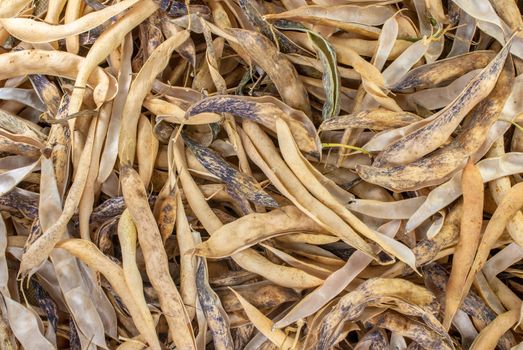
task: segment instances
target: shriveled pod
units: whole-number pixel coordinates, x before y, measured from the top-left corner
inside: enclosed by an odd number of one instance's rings
[[[444,143],[470,110],[478,103],[486,97],[493,89],[504,66],[510,50],[510,43],[508,43],[484,69],[480,73],[477,77],[470,82],[456,99],[442,110],[432,117],[428,123],[397,141],[393,143],[380,153],[375,160],[375,165],[380,165],[391,164],[395,165],[408,163],[416,160],[436,149]]]
[[[256,63],[260,65],[271,78],[275,84],[281,96],[283,101],[291,107],[303,111],[305,114],[310,115],[310,107],[307,93],[294,67],[277,49],[266,37],[259,33],[245,30],[233,29],[228,29],[244,49]]]
[[[455,79],[462,75],[474,70],[483,68],[495,57],[494,52],[490,51],[475,51],[472,52],[427,64],[412,70],[404,76],[402,80],[390,88],[394,91],[403,92],[412,89],[425,89],[439,84],[443,82]]]
[[[383,130],[402,127],[421,120],[421,118],[413,113],[405,112],[395,112],[380,108],[374,110],[361,112],[356,114],[343,115],[335,118],[330,119],[321,124],[319,128],[320,131],[335,130],[350,128],[366,128],[376,130]]]
[[[511,60],[508,60],[493,90],[486,99],[480,102],[471,110],[463,128],[460,132],[449,144],[414,162],[404,165],[390,165],[378,167],[363,165],[357,165],[358,174],[365,180],[395,191],[406,191],[439,184],[446,180],[465,164],[468,158],[474,155],[484,144],[488,136],[488,131],[500,116],[509,96],[510,91],[513,85],[513,66]]]
[[[219,113],[229,113],[235,116],[255,121],[276,132],[276,120],[281,118],[287,120],[292,127],[293,134],[301,150],[315,157],[319,158],[320,142],[316,135],[316,131],[314,125],[304,113],[298,110],[291,108],[277,99],[268,96],[264,97],[228,96],[217,96],[204,99],[194,104],[187,111],[186,118],[189,119],[193,116],[197,116],[202,113],[208,112]]]

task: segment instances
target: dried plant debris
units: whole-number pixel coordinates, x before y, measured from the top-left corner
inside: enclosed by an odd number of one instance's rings
[[[523,2],[515,0],[193,0],[0,0],[0,349],[181,349],[291,349],[424,349],[523,350]]]

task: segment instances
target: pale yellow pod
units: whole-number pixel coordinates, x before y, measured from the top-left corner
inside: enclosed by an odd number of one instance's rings
[[[86,58],[66,52],[58,51],[49,51],[36,49],[11,52],[0,55],[0,80],[31,74],[42,74],[67,78],[74,79],[80,74],[81,69],[86,63]],[[102,68],[95,66],[87,75],[84,81],[84,87],[88,86],[94,89],[93,97],[96,102],[101,105],[104,101],[114,98],[116,91],[116,80],[111,76],[105,73]]]
[[[281,235],[285,235],[293,232],[326,233],[324,229],[296,208],[292,206],[287,206],[264,213],[255,213],[247,215],[221,227],[206,241],[196,247],[195,254],[213,258],[229,256],[269,238]],[[267,228],[267,221],[273,223]]]
[[[83,2],[80,0],[68,0],[65,10],[64,17],[64,21],[66,25],[73,22],[79,18],[82,12]],[[79,51],[80,45],[79,40],[79,36],[75,35],[70,35],[65,38],[66,46],[67,51],[76,55]]]
[[[24,7],[31,1],[29,0],[5,0],[0,3],[0,18],[5,18],[14,16],[24,9]]]
[[[84,190],[79,205],[79,215],[80,235],[83,239],[90,240],[89,222],[92,211],[96,193],[98,190],[96,184],[96,179],[98,175],[100,155],[101,155],[103,145],[106,135],[112,108],[112,103],[106,103],[100,111],[95,134],[95,138],[91,156],[91,163],[89,168],[89,172]]]
[[[273,326],[273,322],[257,309],[253,306],[238,293],[232,289],[231,289],[240,302],[246,314],[249,319],[260,332],[264,335],[275,345],[280,349],[289,350],[293,349],[293,339],[285,334],[285,332],[279,329],[275,329]]]
[[[45,19],[45,22],[52,24],[57,24],[59,21],[60,14],[62,13],[64,7],[65,7],[67,0],[48,0],[48,6]]]
[[[492,216],[485,230],[480,243],[473,263],[463,288],[468,291],[475,278],[477,272],[481,270],[487,260],[491,250],[495,245],[497,241],[502,234],[511,218],[523,207],[523,183],[518,183],[512,187],[508,193],[505,196]]]
[[[108,20],[124,11],[138,2],[140,0],[126,0],[117,3],[102,10],[91,13],[79,18],[79,12],[82,1],[76,0],[68,0],[65,18],[66,25],[54,25],[39,21],[27,18],[1,18],[5,16],[0,16],[0,23],[11,35],[22,41],[29,43],[42,43],[55,41],[66,38],[66,42],[70,42],[71,48],[67,51],[73,54],[78,54],[78,39],[77,35],[83,32],[86,32],[102,24]],[[50,0],[48,5],[59,8],[64,4],[57,1]],[[47,15],[54,19],[57,14],[51,13]]]
[[[36,268],[47,258],[55,245],[63,236],[67,228],[68,223],[78,206],[87,180],[94,142],[97,119],[93,117],[83,151],[79,161],[78,168],[64,204],[63,211],[57,221],[33,243],[28,247],[22,257],[19,274],[25,275]]]
[[[124,276],[123,270],[115,263],[101,252],[98,249],[94,244],[85,240],[77,239],[68,239],[70,240],[61,241],[58,246],[66,250],[71,254],[75,256],[92,268],[102,274],[109,282],[114,290],[119,296],[128,309],[136,326],[153,349],[161,349],[155,329],[150,327],[145,321],[141,312],[131,295],[132,295]]]
[[[145,97],[149,92],[156,77],[167,66],[172,52],[188,38],[189,34],[186,30],[176,33],[164,42],[154,50],[143,66],[133,82],[129,91],[122,115],[122,119],[120,129],[118,152],[121,164],[129,166],[133,164],[136,151],[136,146],[137,128],[141,110],[141,106]]]
[[[296,176],[311,193],[318,199],[337,214],[357,232],[379,244],[384,251],[395,256],[407,264],[414,270],[416,270],[415,261],[415,257],[411,250],[400,242],[371,229],[353,214],[324,187],[315,177],[311,169],[313,168],[299,151],[288,126],[284,121],[278,120],[277,122],[278,139],[280,148],[284,159]]]
[[[292,172],[279,155],[274,145],[270,139],[258,125],[246,120],[243,124],[245,134],[245,138],[241,133],[247,153],[252,161],[262,169],[265,174],[282,193],[311,218],[331,233],[342,239],[348,244],[360,250],[370,256],[375,257],[370,245],[354,232],[354,230],[329,208],[311,195],[307,189]]]
[[[185,115],[185,111],[175,104],[168,102],[158,98],[148,97],[143,101],[143,106],[148,109],[152,113],[161,116],[166,116],[170,118],[177,118],[181,122]],[[209,123],[206,120],[205,123]]]
[[[138,123],[137,142],[136,154],[137,158],[139,174],[146,188],[148,188],[154,167],[155,162],[159,147],[159,142],[153,132],[153,128],[149,119],[142,114],[139,119]]]
[[[197,266],[196,258],[190,253],[196,245],[182,202],[180,191],[178,190],[175,195],[176,199],[176,236],[180,252],[180,293],[185,305],[187,306],[187,312],[191,320],[193,319],[196,313],[197,302],[196,277]]]
[[[510,191],[511,185],[510,177],[502,177],[488,183],[491,195],[495,202],[499,205],[505,195]],[[507,226],[507,230],[516,243],[523,247],[523,213],[519,210],[510,221]],[[505,155],[504,144],[504,140],[501,138],[496,140],[487,154],[488,157],[496,157]],[[519,131],[516,128],[515,134]]]
[[[122,190],[126,204],[138,231],[138,237],[146,263],[145,265],[147,274],[159,298],[161,308],[167,320],[169,327],[169,333],[178,347],[185,349],[196,349],[193,330],[182,300],[174,282],[170,276],[167,255],[164,248],[162,238],[148,203],[145,188],[138,174],[134,169],[124,165],[120,170],[120,180],[122,184]]]
[[[118,223],[118,237],[122,254],[122,267],[125,280],[129,288],[130,294],[137,306],[139,308],[146,323],[150,329],[155,329],[155,324],[145,299],[143,289],[143,282],[137,265],[136,258],[137,232],[136,227],[128,210],[126,209],[122,214]]]
[[[107,29],[95,42],[89,51],[76,76],[73,93],[71,99],[68,111],[71,115],[80,111],[85,92],[85,88],[88,78],[91,74],[104,59],[121,44],[125,36],[137,26],[157,10],[157,5],[151,0],[144,0],[134,7],[112,26]],[[105,100],[105,97],[99,98],[94,97],[99,105]],[[69,123],[71,129],[74,130],[75,119],[72,119]]]
[[[322,283],[322,280],[295,268],[275,264],[260,254],[249,248],[237,253],[231,256],[238,265],[248,271],[254,272],[279,285],[299,289],[314,287]],[[183,153],[183,145],[181,139],[175,141],[173,149],[174,158],[179,178],[181,184],[188,202],[191,208],[203,226],[211,235],[223,226],[221,221],[211,208],[196,183],[187,170],[187,163]]]
[[[489,324],[480,332],[478,336],[473,343],[470,348],[472,350],[493,350],[496,348],[498,341],[503,334],[507,331],[519,320],[520,314],[520,308],[515,308],[504,313],[500,315]]]
[[[454,252],[451,273],[446,287],[445,302],[445,313],[443,325],[446,329],[450,328],[451,322],[463,299],[469,291],[462,288],[470,269],[481,237],[481,233],[483,218],[483,204],[484,200],[483,181],[481,174],[476,166],[470,161],[463,171],[462,179],[463,199],[463,212],[461,220],[461,226],[458,243]]]
[[[516,294],[506,285],[499,279],[496,277],[494,277],[489,280],[489,284],[493,290],[496,294],[503,305],[507,310],[514,309],[521,306],[522,301],[518,295]]]

